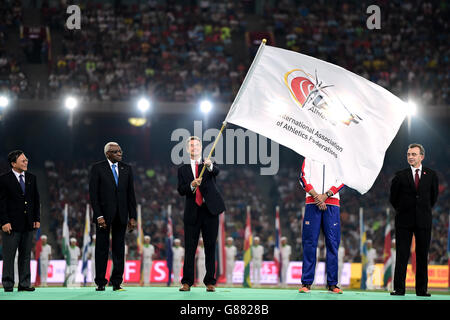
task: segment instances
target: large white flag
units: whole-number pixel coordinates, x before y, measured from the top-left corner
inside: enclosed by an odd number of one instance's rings
[[[370,189],[382,167],[385,153],[404,119],[408,107],[406,103],[383,88],[341,67],[312,57],[287,50],[269,46],[262,43],[247,75],[235,99],[225,120],[253,131],[289,148],[302,155],[330,165],[346,186],[356,189],[363,195]]]

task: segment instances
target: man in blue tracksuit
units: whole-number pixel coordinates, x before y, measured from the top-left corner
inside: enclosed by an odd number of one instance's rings
[[[298,292],[303,293],[310,292],[311,286],[314,280],[316,261],[316,252],[319,234],[322,227],[325,238],[326,248],[326,260],[327,286],[329,291],[333,293],[343,293],[341,289],[337,286],[338,280],[338,250],[340,242],[340,217],[339,196],[338,192],[342,189],[343,185],[331,170],[329,166],[306,157],[302,165],[300,177],[300,183],[302,187],[306,192],[306,205],[302,233],[303,256],[302,277],[301,279],[302,285]]]

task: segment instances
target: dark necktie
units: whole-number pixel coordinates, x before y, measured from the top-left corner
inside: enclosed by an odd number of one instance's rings
[[[19,181],[21,188],[23,192],[24,195],[25,193],[25,184],[23,179],[23,175],[21,175],[23,174],[19,175]]]
[[[415,185],[417,191],[418,189],[419,183],[420,177],[419,179],[419,175],[418,173],[420,169],[416,169],[415,172]]]
[[[200,191],[199,187],[197,187],[196,192],[196,198],[195,200],[197,205],[200,206],[202,205],[203,199],[202,195]],[[196,177],[197,179],[199,174],[198,169],[198,165],[199,167],[197,160],[196,162]]]

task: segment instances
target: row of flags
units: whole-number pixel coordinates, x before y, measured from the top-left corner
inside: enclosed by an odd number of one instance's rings
[[[391,247],[392,239],[391,235],[392,229],[390,221],[390,208],[386,209],[386,222],[383,255],[383,282],[384,288],[388,288],[392,281],[393,267],[394,258],[391,253]],[[243,287],[251,287],[250,274],[251,250],[253,240],[251,228],[251,208],[247,205],[246,212],[246,219],[244,249],[244,274]],[[225,277],[226,272],[225,249],[225,215],[221,214],[219,220],[219,229],[216,254],[218,268],[216,275],[218,279]],[[359,210],[360,232],[360,247],[362,267],[361,285],[360,288],[366,290],[367,270],[367,236],[364,223],[364,211],[361,207]],[[84,285],[86,285],[88,258],[88,250],[91,243],[90,231],[92,210],[88,204],[86,208],[85,223],[82,254],[82,273],[84,277]],[[277,269],[280,282],[282,281],[281,274],[282,263],[280,247],[281,243],[281,232],[279,210],[279,206],[277,206],[275,220],[275,237],[274,260]],[[171,215],[171,205],[168,205],[167,216],[167,227],[166,248],[167,266],[169,270],[169,274],[172,274],[173,262],[172,264],[173,252],[173,227]],[[69,245],[68,208],[68,204],[66,204],[63,213],[64,216],[62,236],[62,251],[66,260],[66,266],[70,264]],[[143,282],[143,240],[144,236],[142,224],[142,210],[141,205],[138,205],[137,212],[137,246],[141,261],[141,285]],[[39,286],[41,281],[40,276],[40,254],[42,250],[41,233],[40,227],[36,232],[35,245],[35,256],[37,261],[35,286]],[[413,242],[411,246],[411,261],[413,272],[416,273],[415,248],[415,240],[413,237]],[[450,270],[450,212],[449,214],[448,239],[447,250],[449,270]],[[67,287],[67,273],[63,284]],[[172,281],[170,276],[167,285],[170,286]],[[450,288],[450,272],[449,274],[448,284]]]

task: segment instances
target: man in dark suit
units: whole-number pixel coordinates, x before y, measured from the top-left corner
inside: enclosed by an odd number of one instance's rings
[[[96,245],[95,252],[96,264],[95,262],[96,273],[95,282],[97,286],[96,291],[104,291],[107,281],[105,277],[107,266],[110,239],[110,231],[112,235],[112,249],[113,271],[110,280],[114,291],[119,291],[123,290],[121,284],[123,280],[123,276],[125,259],[125,234],[128,223],[130,233],[136,226],[136,202],[134,188],[133,175],[131,166],[122,162],[122,151],[119,145],[113,141],[104,146],[104,152],[107,159],[93,165],[90,174],[89,188],[90,200],[93,211],[93,217],[96,222]]]
[[[396,212],[395,220],[396,256],[396,261],[394,277],[394,290],[391,295],[405,295],[405,284],[407,267],[413,234],[415,235],[416,243],[416,296],[431,296],[427,291],[428,279],[428,254],[431,238],[432,216],[432,208],[436,203],[438,195],[438,177],[434,171],[426,167],[422,167],[422,162],[426,152],[421,144],[412,144],[408,146],[407,159],[410,167],[396,173],[391,183],[390,196],[390,201]]]
[[[13,170],[0,176],[0,223],[2,227],[3,251],[3,269],[2,282],[5,292],[12,292],[15,283],[14,274],[14,262],[17,249],[18,251],[18,264],[19,280],[18,291],[34,291],[35,287],[31,287],[31,278],[30,265],[33,231],[40,228],[40,201],[37,186],[36,177],[32,174],[27,172],[28,160],[24,153],[18,149],[8,154],[8,162]]]
[[[208,292],[214,292],[216,283],[215,274],[215,250],[218,232],[219,220],[218,215],[225,211],[225,205],[223,199],[216,186],[216,177],[219,173],[218,165],[206,159],[203,164],[201,161],[202,146],[199,137],[194,136],[189,138],[187,148],[190,155],[190,163],[181,165],[178,169],[178,191],[181,196],[185,196],[184,222],[185,234],[185,253],[183,271],[182,286],[179,291],[189,291],[194,282],[194,266],[195,254],[198,243],[200,231],[204,240],[205,254],[206,274],[203,280]],[[206,167],[202,178],[198,178],[204,164]]]

